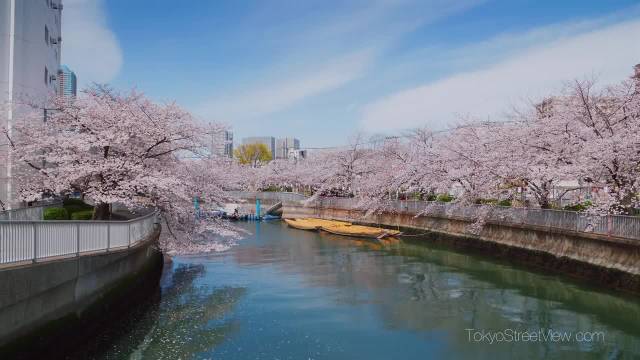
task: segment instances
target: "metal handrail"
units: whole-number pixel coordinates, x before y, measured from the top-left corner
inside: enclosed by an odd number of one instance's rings
[[[61,200],[48,203],[44,203],[34,206],[27,207],[21,208],[11,209],[0,211],[0,221],[4,220],[8,220],[13,221],[17,217],[37,217],[42,218],[44,210],[49,207],[60,205],[62,204]]]
[[[85,253],[108,252],[113,249],[128,248],[147,238],[156,228],[158,212],[155,211],[134,219],[118,221],[94,220],[75,220],[71,221],[63,220],[10,220],[0,221],[0,264],[7,264],[29,262],[38,262],[48,258],[67,257],[71,256],[76,257]]]
[[[448,218],[460,218],[473,221],[481,218],[487,222],[501,224],[514,224],[528,226],[540,226],[583,233],[590,233],[628,239],[640,240],[640,217],[621,215],[591,215],[564,210],[510,207],[493,205],[482,205],[476,204],[462,205],[432,201],[410,200],[392,200],[384,204],[383,210],[409,214],[416,216],[432,216]],[[342,198],[320,197],[315,204],[321,206],[328,206],[339,209],[360,210],[365,210],[361,204],[356,199],[348,198]],[[484,214],[479,213],[484,210]]]
[[[137,218],[125,220],[0,220],[0,223],[45,223],[50,224],[52,223],[71,224],[80,223],[78,224],[97,223],[123,223],[134,222],[147,217],[156,216],[158,212],[152,212]]]
[[[437,216],[447,218],[459,218],[474,221],[480,218],[491,223],[541,227],[602,235],[627,239],[640,240],[640,217],[624,215],[592,215],[571,211],[552,209],[526,208],[476,204],[462,205],[435,201],[413,200],[389,200],[378,209],[385,211],[398,212],[418,216]],[[367,211],[360,200],[353,198],[325,197],[319,197],[306,206],[329,206],[340,209],[357,210]],[[289,193],[267,192],[269,199],[277,199],[284,202],[291,201],[302,201],[310,199],[301,194]],[[234,192],[235,196],[253,198],[260,196],[258,192]]]

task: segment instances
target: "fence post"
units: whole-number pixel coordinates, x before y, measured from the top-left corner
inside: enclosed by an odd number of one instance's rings
[[[32,223],[33,235],[33,258],[32,262],[35,263],[37,260],[37,234],[36,223]]]
[[[109,251],[110,247],[110,235],[111,223],[108,223],[107,226],[107,252]]]
[[[76,223],[76,244],[77,248],[76,255],[78,258],[80,254],[80,227],[78,223]]]
[[[131,222],[128,222],[128,248],[130,248],[131,244]]]
[[[613,219],[612,215],[607,215],[607,236],[610,237],[611,237],[612,231],[612,225]]]

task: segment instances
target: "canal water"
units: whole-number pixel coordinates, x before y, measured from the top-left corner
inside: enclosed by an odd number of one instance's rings
[[[252,233],[228,251],[200,256],[178,257],[166,265],[159,290],[144,303],[134,307],[125,318],[104,326],[104,330],[93,342],[85,344],[74,358],[125,359],[462,359],[626,359],[640,358],[640,304],[637,300],[589,288],[557,276],[533,272],[517,266],[436,246],[417,240],[379,243],[291,229],[280,222],[239,224]]]

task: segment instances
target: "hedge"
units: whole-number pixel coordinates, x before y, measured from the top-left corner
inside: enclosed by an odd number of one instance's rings
[[[565,206],[564,209],[564,210],[571,211],[575,211],[580,212],[585,210],[592,205],[592,202],[588,200],[582,203],[579,203]]]
[[[68,211],[64,208],[58,207],[52,207],[44,210],[43,215],[44,220],[67,220],[69,219],[69,215]]]
[[[73,215],[78,212],[82,212],[89,211],[93,212],[93,206],[85,203],[80,199],[67,198],[63,200],[63,206],[68,212],[71,219],[74,219]],[[80,218],[76,220],[80,220],[84,218]],[[80,216],[86,216],[85,214]]]
[[[77,211],[71,214],[71,220],[91,220],[93,217],[93,210],[84,210],[82,211]]]
[[[507,199],[503,199],[505,200],[500,200],[497,204],[497,205],[502,206],[508,207],[512,206],[512,204],[511,200]]]
[[[437,201],[441,202],[445,202],[446,203],[450,202],[455,199],[454,198],[452,195],[448,194],[441,194],[437,196]]]

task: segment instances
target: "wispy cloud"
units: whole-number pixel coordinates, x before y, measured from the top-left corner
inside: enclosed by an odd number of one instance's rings
[[[640,20],[632,20],[621,23],[594,28],[599,22],[554,26],[525,33],[520,36],[504,35],[480,45],[475,45],[466,51],[457,51],[457,56],[470,56],[479,51],[497,51],[508,55],[481,69],[457,74],[431,83],[397,92],[366,105],[363,109],[361,126],[371,131],[388,131],[428,125],[439,129],[458,121],[459,115],[471,115],[482,118],[500,119],[506,110],[526,99],[535,99],[558,90],[564,82],[576,78],[595,75],[603,84],[618,81],[631,74],[631,67],[640,61],[640,49],[635,34],[640,34]]]
[[[232,94],[201,105],[195,108],[195,112],[202,115],[219,119],[238,119],[255,117],[270,114],[286,108],[308,97],[336,89],[361,76],[374,59],[374,52],[370,50],[363,50],[342,57],[328,64],[314,65],[309,66],[303,73],[289,77],[276,79],[244,91]]]
[[[261,41],[278,50],[275,62],[265,68],[260,81],[244,84],[242,88],[228,91],[221,97],[222,89],[217,89],[205,100],[191,107],[199,116],[233,122],[255,118],[262,121],[264,116],[288,109],[310,98],[336,90],[366,75],[378,58],[393,41],[420,26],[476,5],[484,0],[461,0],[451,1],[429,0],[379,0],[362,2],[349,2],[330,5],[320,2],[321,6],[303,14],[314,14],[303,22],[297,20],[292,23],[283,20],[283,24],[274,23],[270,17],[276,16],[267,10],[258,12],[259,16],[252,18],[253,23],[266,24]]]
[[[93,82],[107,83],[113,80],[120,70],[123,61],[121,48],[115,35],[108,26],[106,15],[102,0],[65,0],[62,22],[62,62],[68,65],[75,71],[81,84],[87,84]]]

